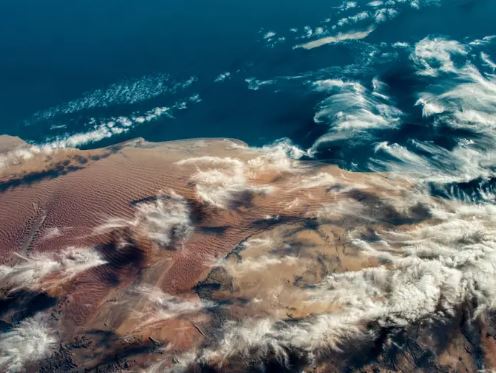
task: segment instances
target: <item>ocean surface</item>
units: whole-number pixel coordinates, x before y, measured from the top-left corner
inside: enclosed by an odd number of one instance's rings
[[[158,141],[200,137],[230,137],[240,139],[253,146],[263,146],[279,141],[289,141],[303,149],[307,157],[338,164],[346,169],[416,174],[435,193],[445,197],[494,202],[496,115],[496,2],[492,0],[432,0],[312,1],[150,0],[143,2],[126,0],[42,1],[0,1],[0,133],[19,136],[32,144],[51,146],[102,147],[137,137]]]

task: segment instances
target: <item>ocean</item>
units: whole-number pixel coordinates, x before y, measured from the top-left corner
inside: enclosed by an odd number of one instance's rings
[[[253,146],[262,146],[285,139],[302,148],[308,157],[332,163],[351,170],[415,173],[442,196],[492,201],[496,131],[496,29],[494,25],[496,2],[489,0],[288,1],[168,0],[150,0],[145,3],[127,0],[69,2],[60,0],[40,1],[0,1],[0,133],[18,136],[34,145],[73,146],[85,149],[111,145],[140,136],[151,142],[200,137],[227,137],[240,139]]]
[[[144,0],[0,0],[0,134],[15,135],[26,141],[0,135],[0,372],[108,371],[129,372],[496,372],[496,0]],[[194,138],[221,138],[215,140],[167,141]],[[141,137],[149,141],[121,142]]]

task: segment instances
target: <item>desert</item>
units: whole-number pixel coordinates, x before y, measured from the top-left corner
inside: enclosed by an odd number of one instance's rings
[[[306,160],[303,153],[286,142],[255,149],[237,140],[205,139],[152,143],[139,139],[101,149],[88,150],[35,148],[13,138],[3,138],[0,201],[1,301],[0,369],[8,371],[215,371],[219,372],[272,371],[359,372],[394,371],[475,371],[482,360],[486,366],[493,366],[494,339],[493,302],[495,265],[494,238],[495,221],[492,208],[432,197],[408,175],[349,172],[332,165]]]

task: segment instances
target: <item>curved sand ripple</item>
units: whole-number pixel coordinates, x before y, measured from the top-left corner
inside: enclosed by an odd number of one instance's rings
[[[474,234],[448,244],[428,229],[450,229],[453,220],[461,224],[469,219],[456,214],[469,206],[432,199],[410,179],[393,179],[390,175],[350,173],[333,166],[290,159],[291,149],[283,145],[254,150],[237,141],[219,139],[153,143],[138,140],[108,148],[86,151],[71,149],[32,149],[23,143],[6,139],[0,143],[4,168],[0,169],[0,274],[3,309],[0,316],[6,330],[34,317],[52,332],[44,349],[46,360],[19,360],[27,370],[64,371],[78,368],[125,371],[210,368],[220,371],[299,370],[306,366],[317,371],[374,370],[471,371],[492,366],[493,338],[492,306],[483,279],[460,277],[460,282],[435,277],[441,273],[458,278],[457,266],[480,272],[475,255],[471,267],[448,248],[492,259],[492,240]],[[482,232],[493,232],[492,213],[471,211],[472,223],[481,225]],[[15,369],[11,357],[23,349],[17,347],[0,354],[0,369]],[[481,244],[491,247],[474,254]]]

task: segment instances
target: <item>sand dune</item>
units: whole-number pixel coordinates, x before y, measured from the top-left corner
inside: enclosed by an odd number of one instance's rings
[[[0,188],[0,325],[6,334],[1,344],[0,370],[63,371],[86,369],[102,371],[201,371],[201,367],[223,372],[312,370],[318,372],[355,371],[472,371],[494,367],[493,354],[495,347],[493,299],[496,255],[493,235],[496,225],[492,209],[435,199],[413,180],[385,174],[351,173],[330,165],[296,160],[294,150],[283,143],[257,150],[235,140],[217,139],[153,143],[137,140],[108,148],[85,151],[73,149],[34,149],[13,138],[0,140],[3,163]],[[31,335],[22,329],[26,325],[43,325],[36,338],[45,338],[46,344],[36,350],[35,358],[25,359],[21,343]]]

